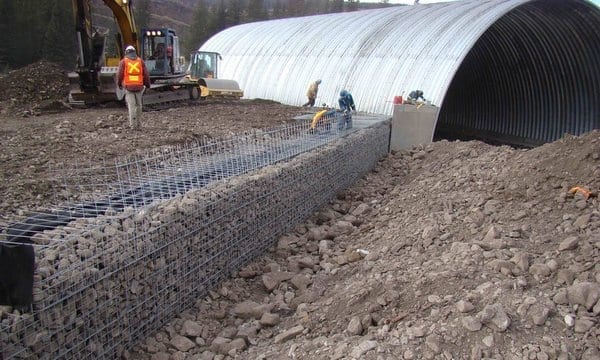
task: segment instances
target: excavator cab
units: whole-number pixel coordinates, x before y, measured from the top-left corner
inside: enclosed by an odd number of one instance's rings
[[[177,77],[181,77],[185,74],[184,63],[180,57],[179,44],[179,39],[173,30],[164,28],[158,29],[143,29],[141,41],[141,55],[150,73],[151,79],[163,79]]]

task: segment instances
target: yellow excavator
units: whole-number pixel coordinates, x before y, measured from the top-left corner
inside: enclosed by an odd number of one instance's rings
[[[72,0],[78,46],[77,69],[69,74],[70,87],[69,100],[73,105],[90,105],[124,99],[124,91],[118,88],[116,80],[119,60],[123,57],[123,49],[128,45],[134,46],[150,72],[151,86],[144,94],[143,105],[149,105],[181,100],[223,96],[239,98],[244,95],[235,80],[216,79],[217,69],[217,60],[221,58],[217,53],[196,51],[192,56],[190,66],[185,66],[186,59],[180,52],[179,38],[173,29],[165,28],[141,29],[141,35],[137,33],[131,0],[103,0],[104,4],[110,8],[120,30],[116,37],[116,46],[119,52],[118,57],[108,57],[105,50],[108,32],[104,32],[92,26],[90,0]],[[201,60],[207,61],[207,71],[200,73]],[[229,92],[223,90],[229,88]]]

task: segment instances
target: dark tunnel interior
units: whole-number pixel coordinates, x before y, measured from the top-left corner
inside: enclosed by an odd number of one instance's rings
[[[433,139],[478,139],[488,142],[530,147],[557,140],[567,134],[579,135],[600,127],[600,9],[585,1],[540,0],[527,3],[514,9],[495,22],[482,36],[467,55],[454,77],[441,107]]]

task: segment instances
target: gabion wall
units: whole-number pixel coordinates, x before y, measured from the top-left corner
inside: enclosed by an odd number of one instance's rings
[[[239,176],[136,210],[131,208],[119,213],[75,220],[67,226],[37,234],[36,243],[61,242],[58,246],[43,248],[36,252],[36,271],[34,285],[34,303],[37,310],[32,314],[18,314],[3,318],[0,329],[0,353],[4,358],[51,359],[61,358],[80,359],[112,359],[158,330],[182,311],[193,306],[196,301],[242,266],[260,256],[284,234],[370,170],[388,152],[389,124],[385,122],[349,135],[310,152],[299,155],[288,162],[269,166],[244,176]]]

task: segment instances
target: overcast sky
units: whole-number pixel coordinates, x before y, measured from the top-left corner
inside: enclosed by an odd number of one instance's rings
[[[390,0],[389,3],[402,4],[413,4],[415,0]],[[421,0],[420,3],[424,4],[428,3],[445,2],[450,1],[448,0]],[[359,1],[363,3],[368,2],[373,2],[377,3],[382,1],[380,0],[361,0]],[[593,0],[591,1],[600,6],[600,0]]]

